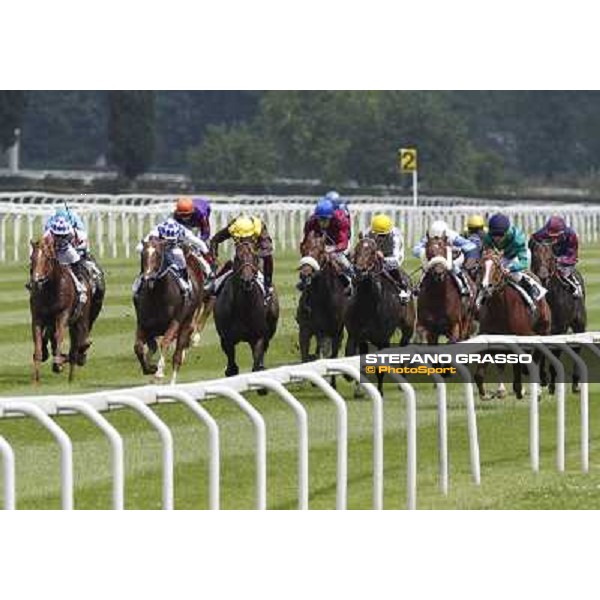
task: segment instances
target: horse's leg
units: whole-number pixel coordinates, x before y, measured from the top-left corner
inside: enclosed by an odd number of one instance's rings
[[[268,346],[264,338],[260,338],[253,344],[251,344],[251,348],[253,357],[253,365],[252,372],[264,370],[264,357],[266,350]],[[268,392],[268,390],[264,388],[259,388],[256,392],[260,395],[266,395]]]
[[[156,373],[157,367],[156,365],[152,365],[148,363],[147,356],[145,349],[146,336],[143,330],[138,327],[136,331],[136,336],[134,346],[134,350],[142,369],[143,374],[147,375]]]
[[[461,338],[461,329],[460,325],[461,325],[460,321],[455,321],[449,328],[448,335],[448,339],[449,343],[457,343]]]
[[[504,399],[507,395],[507,393],[504,381],[505,379],[505,372],[504,365],[497,365],[498,377],[498,385],[495,397],[499,399]],[[514,384],[513,387],[514,390]]]
[[[37,321],[32,321],[32,334],[34,347],[33,360],[33,383],[39,384],[40,378],[40,367],[42,360],[43,337],[42,330],[42,324]]]
[[[62,347],[64,339],[65,333],[68,327],[68,323],[69,315],[68,311],[65,311],[56,318],[55,323],[54,337],[55,345],[53,348],[53,360],[52,371],[59,374],[62,370],[66,357],[62,352]]]
[[[231,341],[222,337],[220,341],[222,349],[227,357],[227,361],[228,363],[225,372],[226,377],[238,375],[239,369],[235,361],[235,344]]]
[[[155,377],[157,379],[164,379],[164,371],[169,350],[171,346],[176,340],[180,331],[180,325],[178,321],[174,321],[169,325],[160,342],[160,356]]]
[[[172,370],[171,385],[175,385],[178,373],[185,358],[185,349],[189,347],[193,329],[193,323],[181,329],[177,337],[175,350],[173,354],[172,365]]]
[[[518,365],[513,365],[513,390],[515,394],[516,399],[520,400],[523,399],[522,373],[522,368],[520,364],[516,364]]]
[[[301,362],[306,362],[314,358],[310,356],[309,351],[311,337],[311,333],[308,327],[301,325],[299,331],[299,346],[301,358]]]
[[[477,386],[479,394],[481,400],[489,400],[492,398],[486,394],[484,379],[485,377],[486,368],[485,364],[477,365],[474,375],[474,380]]]
[[[209,318],[213,311],[216,300],[215,296],[209,296],[201,305],[200,311],[197,320],[195,331],[192,338],[192,342],[194,346],[198,346],[200,342],[200,336]]]

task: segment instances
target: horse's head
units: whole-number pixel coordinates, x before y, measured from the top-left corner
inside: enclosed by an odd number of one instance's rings
[[[451,270],[453,265],[452,246],[445,235],[441,237],[427,235],[426,243],[422,257],[423,267],[426,272],[429,273],[434,280],[439,281],[444,279],[447,272]]]
[[[491,295],[494,291],[502,288],[506,281],[506,277],[502,267],[502,260],[503,252],[491,248],[487,248],[482,253],[480,275],[480,284],[481,288],[486,295]]]
[[[143,244],[141,257],[142,267],[142,278],[144,282],[149,282],[151,285],[157,279],[163,269],[163,265],[165,252],[165,241],[157,238],[151,238]]]
[[[532,270],[540,279],[542,283],[547,282],[556,270],[556,258],[553,251],[551,243],[541,242],[533,242],[531,249],[531,266]]]
[[[237,243],[235,249],[235,255],[233,265],[233,271],[238,276],[241,283],[242,290],[246,291],[250,291],[254,285],[259,268],[259,260],[253,244],[251,242],[243,241]]]
[[[354,251],[353,262],[358,280],[369,277],[374,273],[380,271],[382,266],[382,262],[378,252],[377,243],[372,238],[366,237],[360,240],[356,245]]]
[[[303,259],[309,258],[314,260],[301,260],[299,270],[302,278],[306,280],[310,279],[314,272],[319,270],[329,262],[329,255],[326,250],[326,241],[324,236],[316,234],[311,230],[301,244],[300,248],[300,252]]]
[[[53,270],[58,265],[54,245],[51,239],[43,239],[39,241],[31,241],[30,271],[31,283],[33,287],[40,288],[48,281]]]

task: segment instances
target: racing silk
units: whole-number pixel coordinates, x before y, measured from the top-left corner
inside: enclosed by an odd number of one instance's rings
[[[529,268],[529,255],[527,246],[525,233],[512,224],[498,244],[495,244],[489,232],[487,232],[483,240],[483,248],[492,248],[503,251],[503,257],[505,266],[512,272],[519,272]]]
[[[447,230],[446,237],[453,247],[461,250],[465,258],[477,257],[480,251],[474,242],[462,236],[455,231],[451,230]],[[413,255],[420,259],[422,251],[425,249],[427,242],[427,236],[424,236],[417,245],[414,246],[413,251]]]
[[[335,246],[336,251],[343,252],[348,249],[350,238],[350,223],[343,210],[338,209],[334,213],[332,218],[330,219],[328,228],[324,230],[321,228],[318,217],[314,215],[309,218],[304,227],[304,242],[311,231],[318,235],[324,235],[329,243]]]
[[[82,253],[86,252],[88,248],[88,234],[84,223],[80,216],[71,211],[65,212],[65,216],[75,231],[75,236],[70,242],[76,250]],[[51,215],[46,221],[44,227],[44,235],[49,231],[52,219],[57,215]]]
[[[76,263],[82,258],[74,246],[75,236],[71,234],[62,236],[55,236],[48,228],[43,235],[43,238],[52,240],[56,253],[59,264],[64,265],[70,265]]]
[[[578,261],[578,238],[576,232],[568,226],[563,233],[552,246],[553,252],[557,259],[560,266],[574,266]],[[531,239],[540,243],[554,240],[549,234],[545,226],[531,235]]]
[[[483,245],[483,236],[476,233],[472,233],[472,234],[465,236],[467,240],[471,241],[476,246],[476,250],[472,251],[469,255],[469,258],[473,258],[480,259]]]
[[[385,266],[392,269],[397,268],[403,264],[404,260],[404,243],[402,233],[398,228],[394,227],[387,235],[378,235],[369,230],[364,237],[372,239],[377,243],[377,248],[384,256],[384,262]]]
[[[198,249],[203,254],[208,254],[208,247],[204,241],[195,235],[188,229],[186,227],[182,227],[180,231],[180,237],[174,242],[177,244],[185,242]],[[151,237],[160,238],[158,227],[156,225],[144,239],[146,243]]]
[[[178,215],[175,211],[171,217],[186,228],[191,230],[196,229],[198,236],[206,243],[209,241],[211,232],[209,217],[202,214],[199,207],[199,200],[193,200],[194,210],[191,215],[187,216]]]

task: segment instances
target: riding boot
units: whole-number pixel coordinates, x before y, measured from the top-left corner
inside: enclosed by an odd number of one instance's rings
[[[184,301],[185,303],[190,299],[191,293],[191,285],[188,276],[187,270],[181,270],[178,274],[177,280],[183,295]]]
[[[273,292],[273,287],[272,282],[270,278],[265,277],[264,280],[265,293],[264,300],[264,304],[267,305],[272,300]]]
[[[453,272],[459,287],[460,295],[468,297],[471,295],[470,289],[466,280],[465,279],[465,275],[461,270]]]
[[[532,300],[533,302],[537,302],[541,297],[538,287],[534,284],[533,284],[531,280],[524,275],[519,282],[519,283]]]

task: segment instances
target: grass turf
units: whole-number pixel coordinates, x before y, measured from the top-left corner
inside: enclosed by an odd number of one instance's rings
[[[560,475],[555,472],[555,438],[556,406],[553,398],[544,397],[540,404],[541,472],[535,476],[529,469],[527,401],[510,400],[477,405],[482,467],[482,486],[474,487],[470,479],[466,419],[460,389],[449,388],[450,493],[446,498],[439,494],[437,474],[437,428],[435,399],[431,386],[418,385],[418,508],[600,508],[600,470],[597,462],[600,425],[600,413],[593,404],[600,395],[597,385],[591,385],[590,436],[591,474],[579,473],[579,397],[570,394],[567,399],[567,474]],[[66,374],[55,376],[45,365],[39,390],[33,390],[30,383],[30,358],[32,351],[26,290],[22,287],[28,271],[25,262],[0,265],[0,396],[47,394],[123,387],[146,383],[133,352],[134,317],[130,288],[137,269],[137,259],[103,261],[109,283],[105,306],[94,333],[88,364],[77,372],[75,384],[67,385]],[[19,508],[59,508],[60,501],[58,449],[48,433],[30,419],[1,419],[0,433],[15,447],[17,467],[17,499]],[[220,424],[222,448],[222,508],[252,508],[254,496],[254,440],[251,425],[227,400],[217,399],[204,403]],[[130,508],[160,508],[160,443],[157,435],[134,413],[122,409],[106,415],[124,436],[126,452],[126,506]],[[161,405],[154,410],[172,427],[175,440],[176,508],[207,508],[207,435],[183,407]],[[266,419],[268,442],[268,508],[292,508],[296,506],[296,432],[293,414],[271,394],[262,399],[251,393],[248,397]],[[111,499],[109,443],[87,420],[71,415],[56,419],[74,440],[76,508],[109,508]],[[293,391],[308,409],[310,446],[310,508],[335,508],[335,411],[311,386],[297,385]],[[349,400],[349,508],[370,508],[372,500],[372,455],[370,403]],[[401,394],[390,387],[385,399],[385,469],[384,502],[385,508],[404,508],[406,495],[404,409]],[[297,329],[294,317],[297,294],[294,289],[296,256],[286,254],[277,256],[275,282],[280,295],[282,311],[278,331],[266,359],[267,367],[298,362]],[[222,376],[225,362],[212,321],[204,332],[201,347],[190,351],[179,381],[195,381]],[[597,306],[600,295],[600,250],[584,247],[580,264],[588,286],[589,329],[600,329],[600,315]],[[241,346],[238,360],[243,371],[250,367],[250,352]],[[351,386],[341,381],[340,392],[351,399]]]

